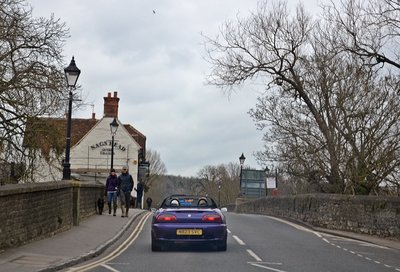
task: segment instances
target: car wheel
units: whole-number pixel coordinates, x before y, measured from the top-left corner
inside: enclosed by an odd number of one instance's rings
[[[162,249],[160,244],[152,237],[151,246],[151,248],[153,252],[156,251],[161,251]]]

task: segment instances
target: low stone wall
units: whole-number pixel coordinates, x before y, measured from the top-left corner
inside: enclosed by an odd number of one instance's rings
[[[88,184],[76,182],[69,182],[59,181],[61,182],[38,183],[20,184],[0,186],[0,250],[22,245],[32,241],[41,239],[69,229],[74,225],[78,225],[80,220],[96,213],[96,208],[95,204],[97,199],[104,191],[104,185],[98,184]]]
[[[241,199],[237,199],[236,207],[235,211],[239,213],[256,213],[292,219],[310,224],[310,225],[334,230],[339,230],[372,235],[400,240],[400,197],[394,197],[357,196],[343,195],[319,194],[310,194],[306,195],[270,197],[255,200]]]

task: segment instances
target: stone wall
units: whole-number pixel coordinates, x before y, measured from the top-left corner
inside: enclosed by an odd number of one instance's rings
[[[314,194],[307,195],[268,197],[255,200],[237,199],[235,211],[239,213],[256,213],[292,219],[306,223],[313,226],[336,230],[348,231],[352,232],[372,235],[400,240],[400,197],[394,197],[356,196],[344,195]]]
[[[98,184],[87,184],[76,182],[63,182],[36,183],[8,185],[0,186],[0,250],[20,245],[44,238],[69,229],[74,225],[78,225],[80,220],[96,213],[96,208],[95,204],[97,199],[104,191],[104,185]]]

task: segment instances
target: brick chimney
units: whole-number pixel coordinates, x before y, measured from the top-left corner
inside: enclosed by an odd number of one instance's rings
[[[118,118],[118,108],[119,98],[117,97],[117,93],[115,90],[113,98],[111,95],[111,92],[108,92],[108,96],[106,97],[104,97],[104,117],[114,117]]]

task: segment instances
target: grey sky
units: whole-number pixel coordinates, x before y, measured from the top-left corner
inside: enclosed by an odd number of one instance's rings
[[[103,98],[109,92],[117,91],[120,98],[119,119],[124,123],[129,123],[146,135],[148,148],[158,151],[170,174],[186,176],[195,176],[204,165],[216,165],[221,163],[238,162],[242,151],[246,157],[246,164],[254,168],[260,168],[253,156],[254,151],[262,150],[262,132],[256,130],[254,123],[247,113],[250,108],[255,106],[257,95],[263,90],[262,86],[248,85],[238,90],[229,97],[217,88],[205,84],[205,77],[210,71],[209,65],[202,57],[204,53],[202,33],[213,38],[217,33],[222,23],[237,16],[243,17],[256,10],[257,0],[77,0],[61,1],[47,0],[30,0],[35,16],[49,17],[52,13],[66,23],[70,30],[71,37],[67,40],[64,53],[67,64],[74,54],[77,65],[82,71],[79,82],[89,103],[94,103],[94,109],[97,118],[101,118],[103,113]],[[86,110],[72,113],[74,117],[90,118],[92,109],[89,105]],[[310,8],[316,8],[315,1],[308,1],[305,5]],[[290,0],[288,5],[294,8],[298,1]]]

